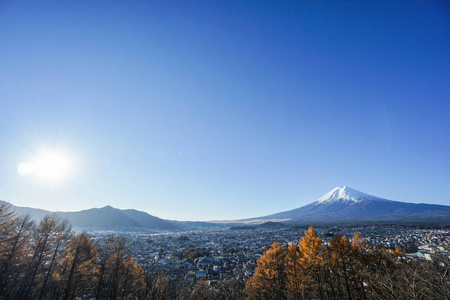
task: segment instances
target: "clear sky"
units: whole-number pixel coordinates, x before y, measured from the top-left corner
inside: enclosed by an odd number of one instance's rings
[[[445,1],[154,1],[147,0],[109,1],[16,1],[0,1],[0,198],[16,205],[68,211],[111,205],[118,208],[135,208],[163,218],[185,220],[233,219],[261,216],[299,207],[318,198],[336,186],[345,185],[373,195],[399,201],[450,204],[450,5]],[[58,180],[44,180],[38,176],[19,174],[17,165],[35,160],[43,150],[56,151],[70,158],[70,171]]]

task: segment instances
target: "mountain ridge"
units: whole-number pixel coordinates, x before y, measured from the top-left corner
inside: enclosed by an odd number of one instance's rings
[[[6,202],[10,205],[12,210],[18,214],[29,214],[34,221],[38,223],[46,215],[56,213],[71,222],[72,226],[84,229],[109,229],[132,228],[139,228],[165,230],[181,229],[178,225],[169,220],[166,220],[156,217],[145,212],[131,209],[129,210],[123,210],[115,208],[109,205],[99,208],[94,208],[72,212],[53,212],[42,209],[16,206],[10,203]]]
[[[301,207],[260,217],[239,220],[202,222],[188,221],[165,220],[136,209],[118,209],[109,205],[99,208],[93,208],[76,212],[58,212],[63,218],[67,218],[73,226],[85,229],[109,229],[140,228],[154,230],[166,230],[191,229],[234,224],[256,224],[268,222],[302,223],[325,222],[368,221],[399,221],[407,219],[411,220],[438,219],[450,220],[450,206],[433,204],[400,202],[386,199],[365,193],[346,186],[341,186],[333,189],[321,197],[310,203]],[[40,209],[25,207],[20,207],[9,204],[19,214],[28,214],[38,223],[45,215],[52,214],[52,212]]]
[[[299,222],[322,221],[331,221],[335,222],[360,220],[364,221],[371,220],[401,220],[407,218],[415,218],[419,219],[428,218],[443,218],[450,217],[450,206],[420,203],[419,204],[390,200],[364,193],[346,186],[341,186],[333,189],[325,195],[310,203],[301,207],[294,209],[265,216],[241,220],[247,223],[255,223],[268,221]]]

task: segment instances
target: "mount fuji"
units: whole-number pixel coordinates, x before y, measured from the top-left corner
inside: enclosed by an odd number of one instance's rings
[[[311,203],[296,209],[291,210],[257,218],[242,220],[246,223],[257,223],[269,221],[288,222],[307,222],[316,221],[325,222],[387,220],[387,221],[429,219],[450,219],[450,206],[430,204],[416,204],[389,200],[364,193],[346,186],[341,186],[335,188],[323,196]]]

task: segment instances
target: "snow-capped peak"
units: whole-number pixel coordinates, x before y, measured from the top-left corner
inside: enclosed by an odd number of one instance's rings
[[[315,201],[316,204],[323,204],[340,202],[343,203],[349,203],[349,204],[361,202],[365,200],[372,200],[385,201],[387,200],[374,196],[358,191],[346,186],[341,186],[335,188],[320,198]]]

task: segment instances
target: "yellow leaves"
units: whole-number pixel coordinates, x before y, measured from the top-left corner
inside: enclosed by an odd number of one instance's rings
[[[266,251],[263,255],[258,261],[258,266],[255,270],[255,275],[267,279],[273,279],[277,276],[279,271],[284,268],[285,262],[284,263],[285,257],[285,249],[278,243],[274,243],[270,249]]]
[[[99,263],[95,269],[95,279],[94,283],[96,287],[97,297],[103,299],[104,297],[117,298],[136,298],[144,292],[146,286],[144,272],[137,262],[132,256],[127,246],[125,238],[117,238],[111,235],[99,245]]]
[[[287,267],[286,271],[287,277],[287,288],[288,292],[292,295],[297,295],[297,299],[301,293],[304,289],[303,284],[305,281],[305,274],[304,276],[305,271],[301,263],[301,258],[302,256],[298,249],[295,245],[290,245],[287,250],[287,254],[286,258],[287,262]]]
[[[136,260],[130,256],[126,257],[123,264],[124,266],[124,274],[128,274],[126,279],[131,279],[132,283],[133,281],[134,286],[133,290],[137,292],[141,291],[141,290],[145,289],[144,273],[143,269],[139,266]],[[123,286],[122,288],[123,292],[127,292],[125,287]]]
[[[318,235],[316,231],[313,226],[310,226],[306,232],[305,230],[305,235],[299,242],[299,250],[301,254],[300,262],[303,268],[319,267],[321,263],[322,259],[321,255],[323,251],[323,244],[322,240]]]
[[[313,226],[310,226],[308,230],[306,231],[305,232],[305,236],[300,240],[299,245],[299,249],[302,254],[303,257],[307,259],[312,259],[318,256],[323,250],[322,240],[321,240]]]
[[[116,242],[112,240],[113,247],[106,247],[107,241],[100,241],[95,246],[90,237],[85,234],[74,236],[67,221],[60,219],[56,213],[45,217],[38,226],[27,216],[15,216],[7,204],[0,201],[0,264],[0,299],[45,299],[49,298],[68,299],[96,298],[101,299],[144,299],[146,290],[146,277],[143,270],[133,258],[125,245],[125,240]],[[116,298],[106,293],[99,295],[101,285],[109,287],[114,286]],[[108,262],[110,277],[106,278],[102,273]],[[101,259],[97,260],[98,255]]]
[[[247,282],[246,289],[250,299],[258,298],[267,299],[286,299],[288,295],[292,295],[296,298],[300,298],[302,293],[306,290],[316,289],[317,285],[316,274],[320,268],[322,263],[324,250],[322,240],[318,235],[315,229],[311,226],[305,233],[305,235],[299,242],[299,246],[291,245],[286,248],[275,242],[270,249],[265,252],[258,262],[258,265],[252,278]]]
[[[361,234],[357,232],[353,234],[352,243],[353,248],[358,250],[360,251],[364,251],[364,250],[367,246],[367,242],[363,239]]]
[[[294,264],[298,263],[298,261],[301,257],[301,253],[299,252],[297,247],[294,245],[289,245],[287,251],[287,259],[288,263],[292,263]]]
[[[73,292],[74,286],[76,287],[76,283],[84,281],[87,282],[87,277],[92,271],[97,259],[97,249],[86,234],[80,234],[73,239],[66,247],[64,256],[58,264],[58,268],[53,276],[56,281],[65,282],[64,294],[67,295]]]
[[[286,276],[286,249],[278,243],[274,243],[270,249],[266,251],[258,261],[258,265],[252,278],[252,279],[247,282],[246,287],[247,292],[250,298],[257,298],[256,295],[265,295],[266,298],[274,298],[283,299]]]
[[[391,253],[391,255],[395,258],[406,253],[405,252],[401,247],[396,247]]]

